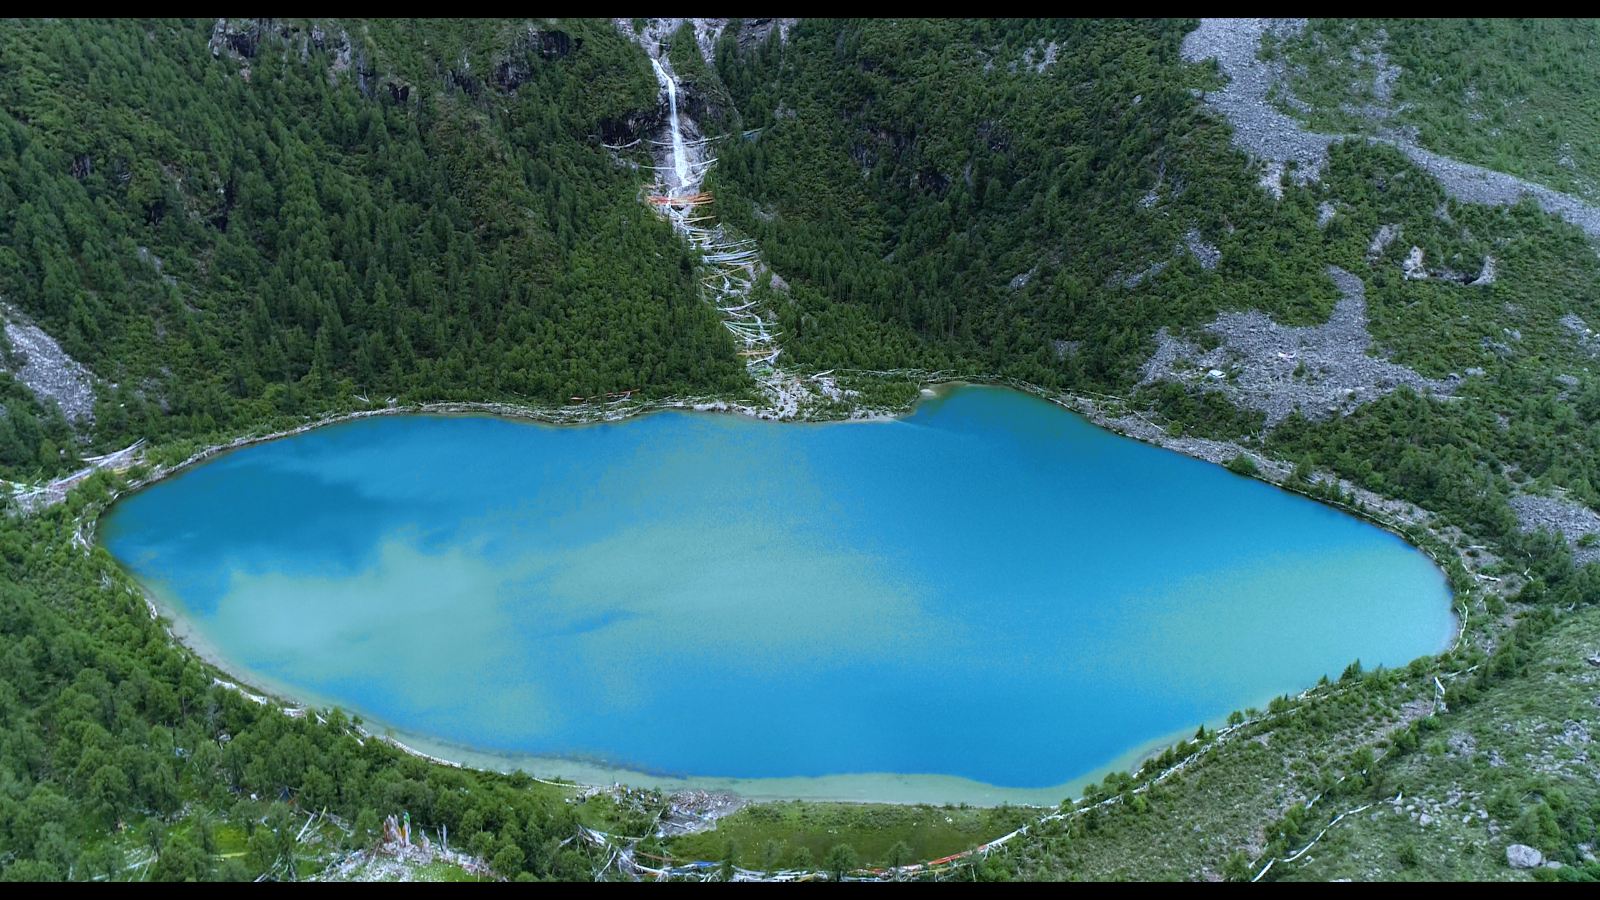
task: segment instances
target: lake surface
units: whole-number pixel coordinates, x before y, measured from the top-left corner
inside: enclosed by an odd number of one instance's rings
[[[355,712],[433,747],[542,760],[767,793],[938,800],[1043,796],[1157,741],[1339,674],[1350,661],[1397,666],[1446,646],[1455,629],[1444,577],[1422,554],[1387,532],[1295,495],[1102,430],[1047,402],[1005,389],[962,387],[925,401],[904,420],[782,425],[729,415],[664,412],[620,423],[557,428],[488,417],[390,416],[348,422],[227,454],[123,500],[101,522],[102,540],[177,619],[190,642],[254,683]]]

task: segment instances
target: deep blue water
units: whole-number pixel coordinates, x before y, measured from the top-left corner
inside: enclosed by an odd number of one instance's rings
[[[558,428],[485,417],[380,416],[232,452],[119,502],[101,524],[105,544],[236,670],[417,734],[492,751],[587,758],[644,772],[748,778],[865,773],[945,774],[1013,788],[1061,785],[1153,740],[1336,675],[1351,661],[1395,666],[1444,647],[1454,630],[1443,576],[1424,556],[1387,532],[1264,484],[1109,433],[1039,399],[1001,389],[958,388],[894,422],[777,425],[729,415],[661,413],[621,423]]]

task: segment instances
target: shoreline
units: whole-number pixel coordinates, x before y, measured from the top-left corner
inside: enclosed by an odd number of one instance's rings
[[[177,464],[161,465],[112,493],[106,502],[86,509],[78,531],[84,544],[93,547],[99,520],[119,499],[231,451],[333,425],[384,415],[481,415],[553,426],[576,426],[617,422],[662,411],[740,414],[759,420],[823,424],[896,420],[912,414],[921,403],[965,385],[1010,389],[1044,400],[1112,433],[1217,465],[1241,454],[1257,462],[1256,479],[1334,508],[1390,532],[1427,557],[1440,571],[1450,595],[1454,637],[1447,645],[1424,657],[1441,658],[1461,645],[1469,626],[1466,602],[1431,543],[1451,546],[1450,538],[1428,526],[1429,514],[1410,504],[1379,497],[1338,479],[1331,481],[1364,505],[1358,508],[1288,486],[1289,467],[1231,442],[1174,436],[1136,411],[1118,415],[1107,406],[1128,403],[1124,398],[1067,394],[1008,379],[963,378],[944,373],[876,372],[871,376],[900,378],[917,383],[920,394],[902,409],[851,408],[849,415],[808,418],[750,404],[712,398],[672,398],[611,409],[585,406],[546,408],[498,402],[447,401],[390,406],[332,414],[296,426],[203,447]],[[398,730],[364,716],[359,733],[387,743],[405,753],[436,764],[504,773],[519,771],[546,783],[568,783],[575,790],[623,784],[671,792],[702,790],[726,792],[754,802],[784,801],[997,806],[1057,806],[1080,797],[1085,789],[1114,771],[1138,773],[1145,762],[1184,740],[1188,729],[1141,743],[1106,764],[1056,785],[1042,788],[1002,788],[954,776],[871,773],[831,776],[752,779],[666,776],[572,759],[480,750]],[[314,705],[299,702],[288,692],[271,687],[255,694],[258,675],[240,679],[237,666],[221,657],[154,589],[123,569],[138,587],[153,618],[165,618],[168,637],[222,675],[214,680],[260,703],[271,702],[291,717],[314,713]],[[940,800],[909,795],[934,784],[950,788]],[[1432,541],[1418,540],[1406,526],[1421,528]],[[1464,563],[1464,556],[1452,554],[1453,562]],[[1209,730],[1222,719],[1205,723]],[[1296,696],[1309,696],[1314,686]]]

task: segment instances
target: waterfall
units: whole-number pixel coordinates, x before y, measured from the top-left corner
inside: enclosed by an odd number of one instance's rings
[[[675,79],[667,73],[657,58],[652,57],[651,62],[657,77],[666,91],[669,103],[669,118],[672,146],[673,166],[680,190],[686,190],[689,186],[689,165],[686,145],[683,139],[677,107],[677,92]]]
[[[778,342],[782,332],[771,329],[777,320],[751,294],[764,267],[753,239],[731,237],[708,208],[712,198],[700,195],[702,179],[716,159],[706,148],[718,138],[701,136],[692,116],[685,122],[679,111],[677,81],[665,52],[667,40],[684,21],[680,19],[652,19],[643,30],[636,29],[632,19],[619,19],[615,22],[620,31],[638,42],[650,60],[657,81],[668,102],[670,140],[662,141],[658,132],[651,135],[656,191],[649,201],[694,248],[702,264],[710,269],[702,283],[703,292],[733,337],[738,354],[766,400],[757,415],[780,419],[795,418],[818,398],[813,383],[777,368],[776,361],[783,350]],[[828,381],[824,392],[835,401],[845,397]],[[670,165],[666,161],[663,146],[670,152]]]

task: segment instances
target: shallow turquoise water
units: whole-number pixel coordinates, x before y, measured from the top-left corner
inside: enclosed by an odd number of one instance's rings
[[[297,695],[338,704],[401,730],[488,751],[578,758],[649,773],[747,778],[883,773],[949,775],[1012,788],[1062,785],[1156,739],[1337,674],[1352,660],[1395,666],[1444,647],[1454,630],[1442,573],[1397,537],[1323,506],[1185,457],[1118,437],[1039,399],[1002,389],[958,388],[896,421],[810,425],[765,423],[737,416],[663,413],[621,423],[557,428],[484,417],[380,416],[230,453],[119,502],[101,524],[104,544],[234,669]]]

